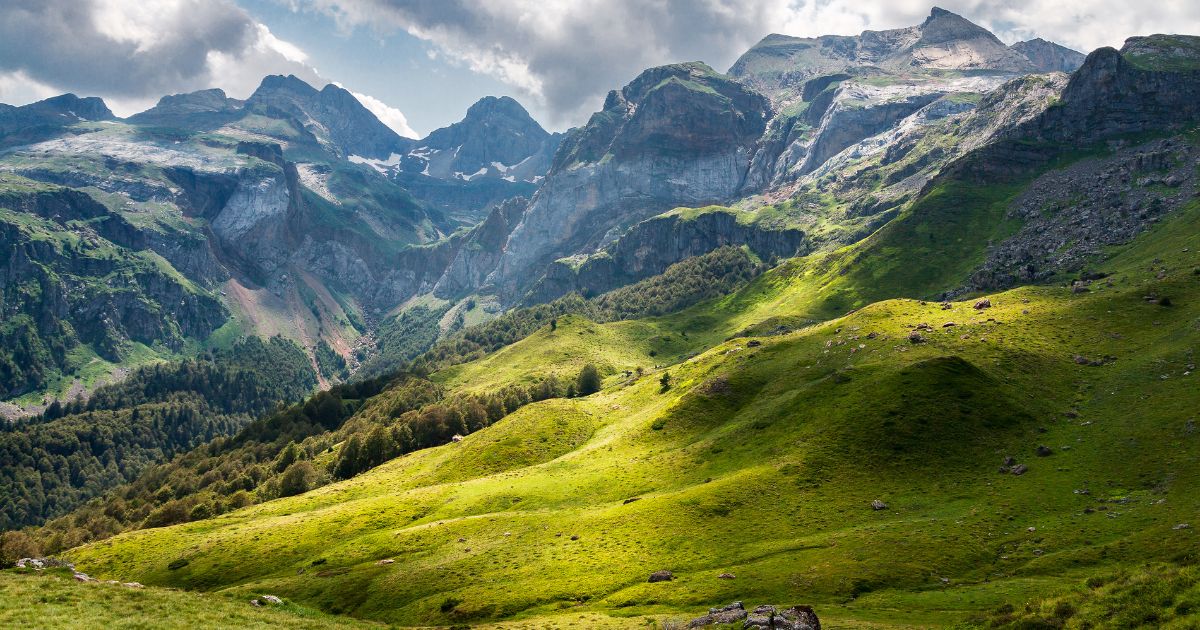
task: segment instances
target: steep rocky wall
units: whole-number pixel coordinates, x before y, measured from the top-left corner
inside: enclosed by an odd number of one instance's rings
[[[711,211],[692,218],[684,218],[677,214],[658,217],[639,223],[600,253],[589,257],[577,266],[565,261],[558,261],[551,265],[544,276],[524,299],[529,303],[544,302],[572,292],[588,295],[596,295],[663,272],[670,265],[690,257],[700,255],[727,245],[745,245],[761,258],[791,257],[805,252],[808,245],[804,233],[795,229],[774,230],[738,223],[735,213],[723,211]]]

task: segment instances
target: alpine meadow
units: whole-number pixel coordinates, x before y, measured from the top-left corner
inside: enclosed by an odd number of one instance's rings
[[[1200,629],[1200,34],[1200,18],[1187,3],[953,2],[954,10],[904,3],[785,0],[591,3],[213,0],[34,2],[0,1],[0,83],[0,112],[0,627],[38,628],[969,629]],[[1145,29],[1093,48],[1129,23]]]

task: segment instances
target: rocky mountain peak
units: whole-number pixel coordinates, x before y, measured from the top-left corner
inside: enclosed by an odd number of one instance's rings
[[[470,107],[461,121],[436,130],[415,144],[403,161],[402,170],[435,178],[468,181],[478,178],[505,179],[509,181],[533,181],[545,174],[551,157],[558,144],[559,136],[550,134],[535,121],[520,103],[509,97],[489,97],[481,99]]]
[[[196,127],[215,127],[234,119],[242,109],[245,103],[241,100],[229,98],[222,89],[214,88],[188,93],[163,96],[154,107],[130,117],[127,121],[136,124],[175,125],[187,128]]]
[[[267,94],[274,92],[287,92],[304,97],[311,97],[316,95],[318,91],[313,87],[293,74],[287,75],[266,75],[250,99],[264,98]]]
[[[6,106],[0,109],[0,137],[15,133],[29,139],[55,133],[57,129],[79,122],[115,120],[115,116],[101,98],[95,97],[79,97],[74,94],[68,93],[19,107]]]
[[[1002,45],[993,33],[957,14],[934,6],[930,15],[920,27],[921,37],[918,45],[930,45],[979,38],[991,40],[998,44]]]
[[[1085,55],[1074,50],[1040,38],[1014,43],[1011,48],[1028,58],[1039,72],[1073,72],[1084,62]]]
[[[294,75],[271,75],[264,78],[259,87],[247,101],[247,106],[267,114],[291,117],[316,137],[326,142],[344,156],[354,155],[366,158],[387,160],[392,154],[403,154],[413,142],[402,137],[385,125],[347,90],[331,83],[319,91]]]
[[[73,121],[90,121],[113,120],[115,116],[100,97],[78,97],[73,92],[53,97],[25,106],[31,112],[37,112],[43,115],[57,115]]]

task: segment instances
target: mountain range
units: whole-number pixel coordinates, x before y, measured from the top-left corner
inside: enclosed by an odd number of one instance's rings
[[[696,61],[647,69],[608,96],[583,126],[550,134],[513,98],[482,98],[456,123],[416,140],[395,134],[344,88],[271,75],[244,101],[216,89],[163,97],[153,108],[121,120],[99,99],[68,94],[21,107],[0,106],[0,390],[13,421],[0,435],[1,557],[59,554],[72,561],[76,580],[136,580],[164,602],[176,588],[204,591],[213,608],[252,598],[285,625],[371,621],[408,626],[575,623],[584,627],[698,627],[721,621],[747,627],[814,628],[787,605],[810,604],[828,627],[1191,627],[1200,586],[1193,526],[1200,499],[1194,387],[1200,284],[1200,37],[1152,34],[1085,55],[1040,38],[1009,45],[963,17],[936,7],[919,26],[814,39],[768,34],[723,73]]]

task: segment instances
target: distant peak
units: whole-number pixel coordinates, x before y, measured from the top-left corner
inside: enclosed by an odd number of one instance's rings
[[[285,90],[307,94],[314,94],[318,91],[307,83],[293,74],[285,75],[269,75],[264,78],[259,86],[258,91],[268,90],[272,91],[279,90]]]
[[[929,19],[932,19],[944,16],[957,16],[952,12],[944,9],[940,7],[934,6],[931,11]]]

